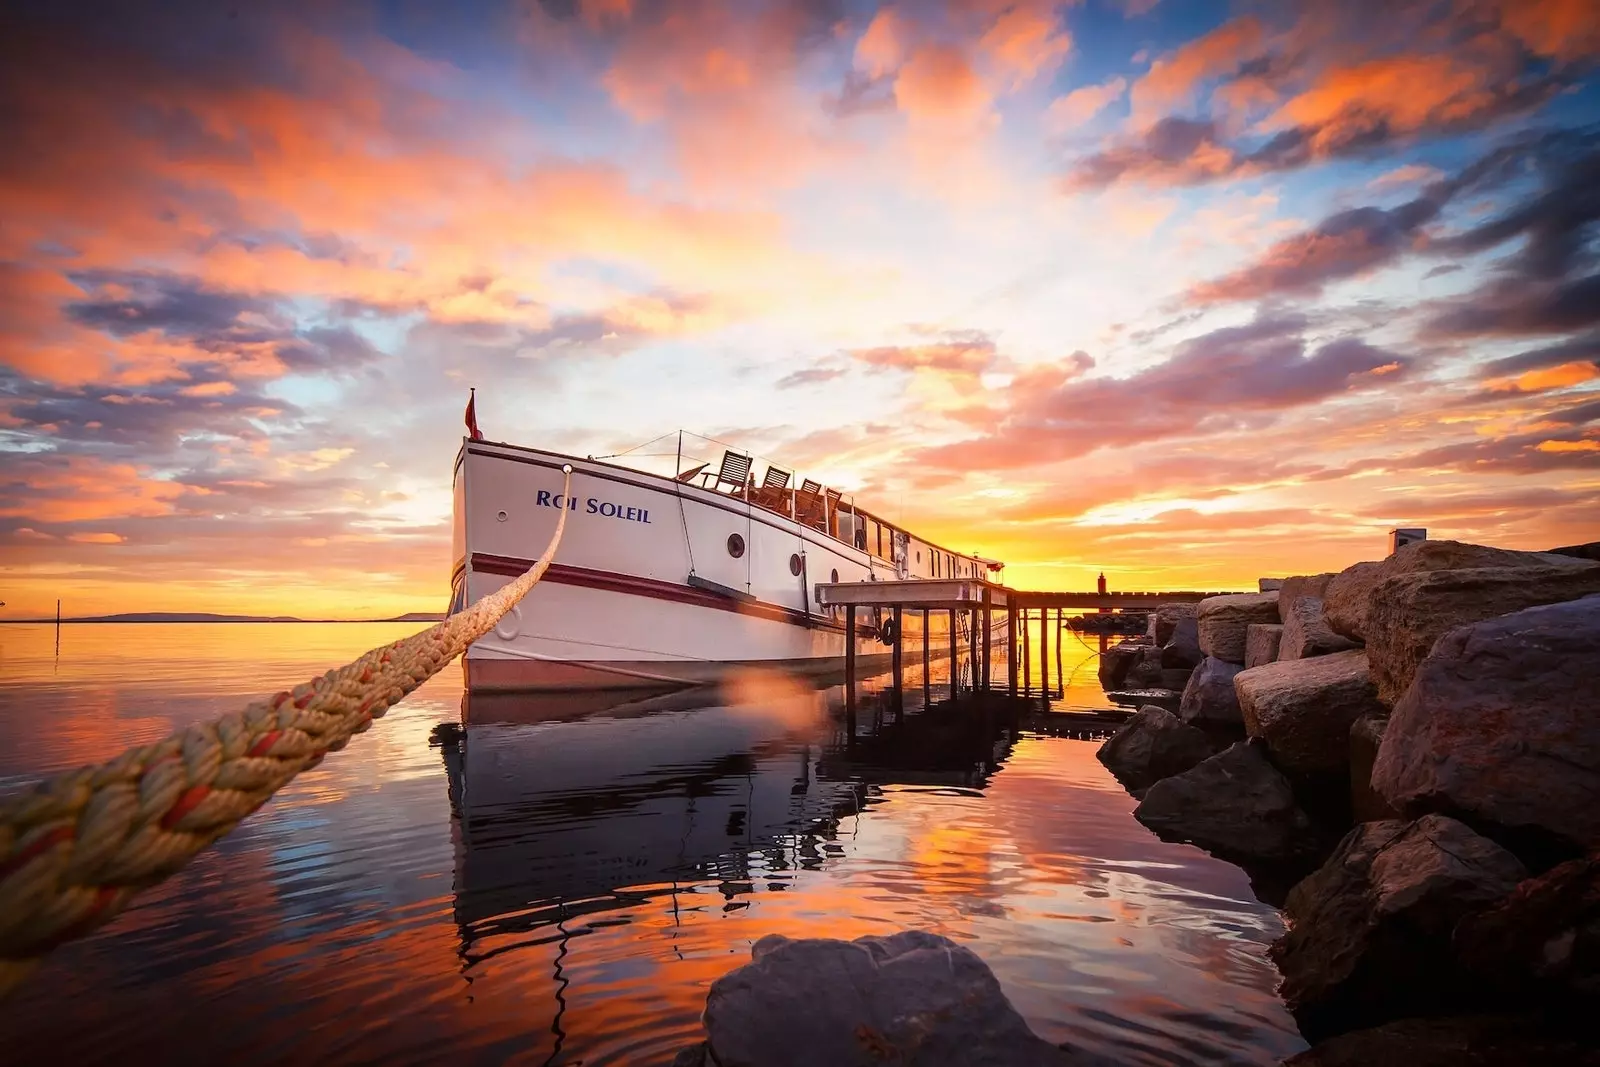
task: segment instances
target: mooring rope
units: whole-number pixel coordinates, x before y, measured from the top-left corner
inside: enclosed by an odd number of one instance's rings
[[[210,723],[196,724],[157,743],[132,748],[110,762],[59,774],[0,801],[0,996],[6,995],[50,950],[95,929],[123,910],[137,893],[171,876],[204,848],[226,834],[299,773],[315,765],[466,650],[522,598],[546,572],[561,539],[569,510],[563,508],[546,551],[528,571],[495,593],[423,632],[367,652],[350,664]],[[564,496],[570,488],[571,466],[564,466]]]

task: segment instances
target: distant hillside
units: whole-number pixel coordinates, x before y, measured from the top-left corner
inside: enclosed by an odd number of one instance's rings
[[[92,617],[68,617],[60,620],[65,623],[257,623],[356,622],[436,622],[446,618],[442,612],[413,612],[389,618],[356,620],[338,619],[306,619],[290,616],[260,616],[207,613],[161,612],[134,612]],[[29,623],[54,623],[54,617],[44,618],[0,620],[0,622]]]

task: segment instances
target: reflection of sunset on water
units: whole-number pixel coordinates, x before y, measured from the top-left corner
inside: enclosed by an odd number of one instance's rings
[[[994,756],[985,736],[932,732],[909,749],[939,756],[941,769],[873,765],[842,747],[837,695],[760,673],[739,678],[720,692],[724,707],[698,707],[692,695],[631,697],[615,710],[556,697],[485,704],[483,725],[463,724],[460,674],[446,670],[97,935],[62,949],[0,1014],[19,1047],[80,1061],[171,1056],[250,1064],[296,1059],[547,1063],[621,1064],[662,1062],[696,1035],[710,982],[748,959],[751,943],[768,934],[849,938],[913,927],[950,936],[980,953],[1037,1032],[1135,1063],[1181,1063],[1193,1048],[1232,1062],[1269,1063],[1302,1045],[1278,999],[1263,946],[1278,931],[1276,913],[1253,899],[1244,874],[1191,848],[1159,842],[1130,819],[1133,802],[1094,759],[1095,744],[1028,733],[1002,745],[999,769],[983,775],[953,768]],[[59,666],[48,627],[0,628],[0,773],[7,778],[108,756],[298,679],[409,626],[66,626]],[[914,713],[882,735],[912,742],[922,716]]]

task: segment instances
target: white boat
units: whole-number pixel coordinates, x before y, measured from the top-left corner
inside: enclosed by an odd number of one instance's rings
[[[569,509],[565,536],[544,579],[491,633],[472,645],[464,659],[467,689],[474,691],[608,689],[714,681],[743,665],[825,676],[842,670],[846,639],[842,614],[818,606],[814,586],[826,582],[913,581],[930,578],[994,579],[1003,564],[934,544],[856,505],[852,497],[773,464],[760,465],[749,454],[728,449],[712,463],[685,454],[680,433],[676,453],[663,454],[660,471],[468,437],[454,466],[452,613],[489,594],[529,568],[552,534],[559,507]],[[863,672],[886,666],[891,656],[878,619],[868,612],[854,637]],[[573,468],[570,494],[562,495],[564,464]]]

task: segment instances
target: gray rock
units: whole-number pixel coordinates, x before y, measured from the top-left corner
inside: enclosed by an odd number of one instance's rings
[[[1110,647],[1099,657],[1098,668],[1098,677],[1103,688],[1110,690],[1122,687],[1131,668],[1142,659],[1145,649],[1150,646],[1144,643],[1126,641]]]
[[[881,1067],[885,1063],[938,1067],[1071,1064],[1070,1055],[1035,1035],[1004,995],[994,974],[973,951],[944,937],[920,931],[907,931],[883,937],[863,937],[853,941],[765,936],[753,946],[752,961],[713,982],[704,1014],[710,1057],[720,1067]]]
[[[1584,544],[1561,547],[1549,550],[1549,553],[1594,561],[1600,561],[1600,542],[1590,542]]]
[[[1223,857],[1248,862],[1280,863],[1303,861],[1317,850],[1310,820],[1297,805],[1289,782],[1268,760],[1261,745],[1241,741],[1180,774],[1162,779],[1151,785],[1134,813],[1138,820],[1164,838],[1189,842]]]
[[[1446,570],[1477,569],[1514,569],[1562,566],[1578,568],[1595,565],[1587,561],[1557,554],[1520,552],[1452,541],[1422,541],[1403,546],[1384,561],[1356,564],[1335,576],[1324,593],[1324,606],[1329,624],[1335,632],[1354,640],[1365,641],[1367,636],[1367,618],[1377,586],[1392,576]]]
[[[1129,687],[1160,687],[1163,683],[1162,650],[1153,646],[1146,646],[1142,649],[1140,657],[1130,668],[1124,677],[1123,684]]]
[[[1279,578],[1258,578],[1258,591],[1263,593],[1268,592],[1276,592],[1282,589],[1285,579]]]
[[[1175,620],[1162,645],[1162,665],[1169,668],[1191,669],[1197,666],[1204,657],[1199,648],[1197,618],[1192,614]]]
[[[1238,665],[1207,657],[1192,673],[1178,706],[1179,717],[1184,723],[1205,728],[1239,728],[1243,726],[1243,719],[1234,686],[1234,678],[1243,668]]]
[[[1244,661],[1247,626],[1252,623],[1278,623],[1277,593],[1230,594],[1200,601],[1198,616],[1198,641],[1201,651],[1207,656],[1242,665]]]
[[[1404,812],[1445,811],[1484,827],[1504,830],[1510,837],[1570,850],[1600,848],[1600,610],[1600,596],[1533,608],[1455,629],[1438,640],[1403,698],[1396,705],[1373,768],[1372,785],[1391,805]]]
[[[1245,665],[1246,669],[1278,661],[1284,627],[1276,624],[1250,624],[1247,629]]]
[[[1158,646],[1163,646],[1170,640],[1179,624],[1185,620],[1192,621],[1197,617],[1198,603],[1169,603],[1159,605],[1152,611],[1150,620],[1153,642]]]
[[[1151,688],[1109,690],[1106,695],[1109,700],[1123,706],[1141,707],[1147,705],[1155,705],[1170,711],[1176,712],[1180,706],[1182,694],[1175,689]]]
[[[1159,687],[1180,692],[1185,688],[1192,673],[1192,668],[1162,668]]]
[[[1503,899],[1527,874],[1519,861],[1508,851],[1458,821],[1433,814],[1412,822],[1386,821],[1362,823],[1348,833],[1327,863],[1291,889],[1285,905],[1293,925],[1270,949],[1283,977],[1281,992],[1309,1039],[1337,1029],[1372,1025],[1413,1014],[1430,1014],[1471,1000],[1472,989],[1452,962],[1451,937],[1458,921]]]
[[[1265,741],[1276,764],[1290,774],[1309,779],[1348,779],[1350,726],[1363,715],[1384,713],[1369,676],[1366,653],[1355,650],[1304,660],[1287,660],[1243,671],[1233,679],[1246,732]]]
[[[1334,632],[1327,622],[1322,598],[1303,595],[1290,605],[1283,627],[1283,637],[1278,658],[1284,660],[1301,659],[1341,652],[1360,647],[1359,643]]]
[[[1416,671],[1441,636],[1451,629],[1535,606],[1569,601],[1600,591],[1600,564],[1573,560],[1573,566],[1473,569],[1409,573],[1390,577],[1376,586],[1368,615],[1368,652],[1381,699],[1390,704],[1400,699],[1410,685]]]
[[[1522,882],[1512,893],[1494,907],[1465,919],[1455,930],[1454,947],[1465,968],[1506,1003],[1525,1001],[1540,1004],[1563,1002],[1590,1012],[1600,1006],[1600,851],[1595,851]]]
[[[1553,1034],[1545,1018],[1474,1015],[1453,1017],[1405,1019],[1333,1037],[1284,1061],[1283,1067],[1600,1067],[1600,1052],[1586,1035]]]
[[[1307,596],[1322,598],[1328,585],[1335,576],[1334,571],[1321,574],[1308,576],[1295,576],[1287,578],[1279,592],[1279,622],[1287,621],[1289,607],[1298,597]]]
[[[1151,704],[1142,708],[1097,750],[1097,758],[1130,790],[1141,791],[1163,778],[1185,771],[1212,755],[1211,747],[1205,733],[1183,723],[1169,711]]]
[[[1396,819],[1400,816],[1371,786],[1372,771],[1388,720],[1387,713],[1362,716],[1351,725],[1349,739],[1351,813],[1356,822]]]

